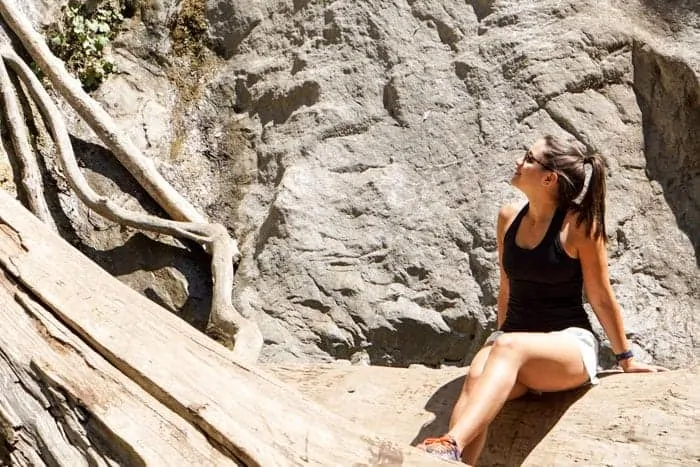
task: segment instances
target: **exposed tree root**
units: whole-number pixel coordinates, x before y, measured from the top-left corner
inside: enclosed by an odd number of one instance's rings
[[[30,143],[30,136],[25,124],[18,97],[4,63],[0,60],[0,89],[5,117],[11,137],[14,154],[21,172],[21,188],[25,195],[28,209],[53,230],[57,230],[47,204],[44,194],[41,173]]]
[[[206,222],[203,216],[157,172],[152,161],[145,157],[105,110],[83,90],[81,83],[67,71],[62,61],[53,55],[40,34],[35,30],[30,22],[14,4],[13,0],[0,0],[0,12],[4,19],[20,40],[33,59],[57,91],[88,125],[128,171],[132,174],[139,183],[173,219],[194,222]]]
[[[232,304],[233,264],[239,255],[238,247],[224,226],[210,223],[157,172],[151,160],[145,157],[96,101],[84,92],[79,82],[68,74],[62,62],[51,53],[41,36],[32,28],[31,24],[9,0],[0,0],[0,12],[36,62],[60,94],[77,112],[138,182],[174,220],[129,211],[95,192],[89,185],[78,167],[64,118],[38,79],[26,64],[11,50],[3,50],[0,68],[0,83],[16,155],[27,169],[25,190],[32,194],[29,208],[41,219],[51,218],[42,195],[38,167],[33,158],[24,119],[19,110],[17,93],[23,91],[20,86],[15,88],[5,66],[23,83],[32,101],[36,104],[55,143],[60,167],[74,192],[89,208],[108,219],[126,226],[192,240],[202,245],[212,255],[213,296],[208,331],[227,346],[232,348],[239,357],[248,361],[257,359],[262,345],[262,337],[256,324],[240,315]]]

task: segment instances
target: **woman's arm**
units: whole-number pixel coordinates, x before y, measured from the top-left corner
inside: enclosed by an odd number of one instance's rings
[[[602,237],[597,240],[584,237],[580,242],[578,252],[581,263],[584,281],[584,287],[587,298],[611,343],[613,353],[618,354],[629,350],[629,344],[626,337],[620,308],[614,296],[609,277],[606,248]]]
[[[620,308],[616,300],[610,283],[606,247],[602,237],[596,240],[577,229],[578,254],[581,264],[583,275],[585,293],[587,298],[610,341],[613,352],[617,355],[630,349],[629,343],[626,337]],[[636,361],[632,357],[619,361],[620,365],[625,372],[640,371],[658,371],[664,368],[647,365]]]
[[[505,233],[513,218],[514,214],[518,210],[512,205],[506,205],[499,209],[497,225],[497,236],[498,258],[500,274],[499,291],[497,299],[497,329],[500,329],[505,321],[509,297],[509,281],[506,273],[503,267],[503,245]]]

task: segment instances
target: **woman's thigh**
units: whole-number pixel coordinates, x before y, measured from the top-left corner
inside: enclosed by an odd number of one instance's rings
[[[574,336],[558,333],[508,333],[499,337],[494,344],[492,352],[497,348],[503,349],[515,354],[520,361],[520,367],[516,381],[530,389],[543,392],[561,391],[578,387],[584,384],[589,380],[589,376],[584,365],[580,347]]]

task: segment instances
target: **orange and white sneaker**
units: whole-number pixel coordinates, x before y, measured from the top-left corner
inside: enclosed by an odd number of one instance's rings
[[[416,447],[430,454],[445,460],[452,460],[461,461],[461,455],[456,441],[451,435],[444,435],[437,438],[427,438]]]

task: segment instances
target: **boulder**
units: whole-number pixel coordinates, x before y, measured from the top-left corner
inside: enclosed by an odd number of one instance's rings
[[[683,1],[659,5],[641,0],[619,2],[555,1],[392,2],[384,0],[340,1],[160,2],[132,2],[132,14],[111,48],[120,68],[95,94],[143,151],[153,158],[163,175],[203,213],[227,226],[237,237],[242,252],[233,296],[237,309],[260,324],[265,337],[264,362],[320,361],[364,359],[383,365],[466,363],[494,327],[498,277],[494,223],[498,206],[520,197],[508,184],[515,158],[542,133],[569,134],[605,157],[609,173],[607,226],[612,284],[623,311],[628,335],[638,355],[674,368],[697,362],[698,306],[698,169],[699,17],[697,9]],[[58,187],[52,203],[62,233],[108,270],[201,329],[206,320],[209,278],[200,252],[181,242],[142,236],[92,217],[64,187],[45,153]],[[108,156],[87,128],[66,109],[86,177],[127,206],[159,213],[154,204]],[[187,19],[207,21],[206,34],[192,38],[172,33],[171,26]],[[55,5],[33,0],[27,4],[38,26]],[[601,364],[610,363],[610,351],[605,350]],[[1,184],[13,191],[10,176]]]
[[[381,365],[466,363],[494,325],[497,284],[495,222],[498,206],[519,197],[507,184],[517,156],[541,134],[570,134],[605,157],[609,172],[607,231],[611,233],[609,253],[613,286],[622,307],[628,333],[638,354],[674,367],[696,361],[699,299],[696,208],[698,91],[697,12],[675,5],[675,15],[643,2],[626,2],[623,7],[604,2],[471,2],[471,6],[424,1],[403,3],[370,1],[279,5],[240,44],[217,78],[215,86],[235,89],[238,111],[246,114],[257,128],[258,181],[241,200],[240,211],[260,227],[242,226],[244,237],[235,297],[239,308],[258,319],[266,335],[265,362],[285,362],[299,359],[348,359],[358,353]],[[314,99],[293,91],[315,82]],[[668,162],[657,162],[666,153],[675,154]],[[273,117],[269,109],[270,96],[275,96]]]

